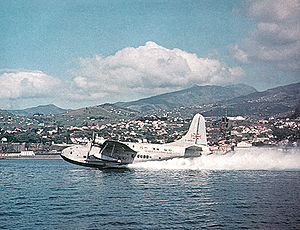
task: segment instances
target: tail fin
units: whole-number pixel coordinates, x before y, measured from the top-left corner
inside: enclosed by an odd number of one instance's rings
[[[190,127],[186,135],[182,137],[182,138],[173,144],[185,146],[196,145],[207,145],[206,129],[205,124],[205,120],[203,116],[199,114],[196,114],[193,119],[191,123]]]

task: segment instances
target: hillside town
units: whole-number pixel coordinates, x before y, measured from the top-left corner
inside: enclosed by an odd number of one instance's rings
[[[163,143],[171,142],[181,138],[187,131],[192,118],[185,119],[167,114],[165,116],[149,115],[130,120],[122,119],[113,123],[96,123],[79,126],[60,126],[45,117],[38,115],[33,116],[33,119],[23,117],[18,126],[14,125],[13,118],[5,117],[0,117],[1,126],[0,135],[0,154],[26,152],[30,151],[36,154],[58,154],[65,148],[74,144],[85,144],[96,136],[99,138],[130,142]],[[211,150],[242,148],[254,146],[268,146],[295,147],[300,146],[300,118],[277,118],[271,117],[267,119],[258,119],[240,116],[232,117],[206,117],[207,139]]]

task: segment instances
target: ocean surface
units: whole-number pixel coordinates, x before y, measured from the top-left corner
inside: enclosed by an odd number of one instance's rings
[[[285,151],[262,149],[255,149],[242,151],[235,154],[216,156],[209,156],[192,159],[175,159],[158,162],[148,162],[130,166],[123,169],[112,169],[100,170],[73,165],[60,159],[9,159],[0,161],[0,229],[300,229],[300,150]]]

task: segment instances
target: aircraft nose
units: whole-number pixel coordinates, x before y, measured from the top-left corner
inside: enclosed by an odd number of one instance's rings
[[[65,156],[66,150],[67,149],[63,149],[60,155],[63,156]]]
[[[71,147],[67,147],[69,148],[66,148],[61,152],[61,156],[64,160],[69,161],[69,160],[73,159],[73,153],[72,155],[73,148]]]
[[[64,151],[61,152],[61,156],[67,157],[66,156],[70,153],[70,148],[66,148],[62,150]]]

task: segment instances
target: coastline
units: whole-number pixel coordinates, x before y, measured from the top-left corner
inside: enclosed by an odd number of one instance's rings
[[[0,156],[0,160],[16,160],[33,159],[38,160],[43,159],[47,159],[51,160],[56,159],[62,159],[60,155],[61,154],[38,154],[34,156],[10,156],[8,155],[4,156]]]

